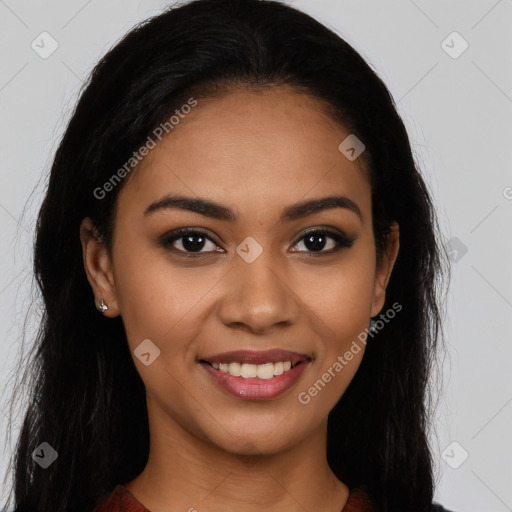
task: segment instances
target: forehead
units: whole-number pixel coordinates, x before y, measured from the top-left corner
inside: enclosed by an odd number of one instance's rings
[[[310,197],[318,197],[335,192],[351,198],[363,210],[370,207],[370,189],[362,156],[352,162],[337,148],[351,133],[323,112],[324,106],[316,99],[287,87],[276,87],[262,92],[253,92],[246,90],[232,90],[220,97],[197,99],[197,105],[186,115],[182,114],[179,124],[137,165],[121,193],[119,200],[126,204],[134,205],[137,201],[149,203],[166,193],[182,193],[210,198],[232,208],[242,216],[246,208],[249,216],[251,204],[258,210],[278,208]]]

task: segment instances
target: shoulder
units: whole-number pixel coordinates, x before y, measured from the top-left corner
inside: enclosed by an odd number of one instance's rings
[[[377,508],[370,498],[366,491],[364,485],[359,487],[356,487],[351,490],[349,497],[345,506],[342,510],[342,512],[373,512],[377,511]],[[430,512],[454,512],[443,507],[442,505],[433,503],[430,509]]]
[[[347,502],[341,512],[374,512],[376,509],[373,503],[370,499],[367,493],[363,487],[356,487],[351,490]]]
[[[149,512],[147,508],[142,505],[125,487],[119,484],[114,489],[107,499],[102,502],[95,508],[93,512]]]
[[[454,512],[443,507],[442,505],[438,504],[433,504],[430,512]]]

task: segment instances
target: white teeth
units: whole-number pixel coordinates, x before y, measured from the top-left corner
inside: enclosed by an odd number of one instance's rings
[[[259,365],[257,367],[257,377],[260,379],[270,379],[274,377],[273,372],[274,368],[274,364],[272,363],[265,363],[267,364]]]
[[[254,364],[241,364],[237,362],[225,363],[210,363],[216,369],[229,374],[235,377],[250,378],[257,378],[265,380],[273,378],[274,376],[278,376],[291,369],[292,365],[290,361],[284,361],[286,362],[266,363],[258,365]]]
[[[231,376],[241,376],[242,374],[242,366],[241,364],[236,362],[233,362],[229,364],[228,370]]]
[[[241,371],[241,376],[244,378],[253,378],[257,377],[258,367],[257,365],[251,364],[242,364]]]
[[[284,370],[284,363],[282,362],[276,362],[278,363],[274,363],[274,369],[273,374],[277,376],[282,374]]]

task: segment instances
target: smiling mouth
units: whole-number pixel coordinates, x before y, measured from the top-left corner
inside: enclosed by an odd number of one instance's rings
[[[239,377],[243,379],[256,379],[268,380],[281,375],[289,371],[299,364],[311,361],[310,357],[296,362],[287,361],[269,362],[261,364],[253,364],[236,362],[224,363],[218,363],[201,360],[200,363],[205,363],[209,365],[219,372],[226,373],[234,377]]]
[[[215,383],[227,393],[237,398],[247,400],[272,400],[277,399],[294,386],[313,358],[309,354],[275,348],[267,350],[255,350],[251,349],[230,351],[207,356],[196,360]]]

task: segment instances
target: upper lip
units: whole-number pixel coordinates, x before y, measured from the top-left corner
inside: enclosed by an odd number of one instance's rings
[[[210,363],[225,363],[238,362],[244,364],[255,364],[257,365],[271,362],[272,363],[289,361],[293,364],[303,361],[310,361],[311,357],[305,354],[279,349],[271,349],[266,351],[246,350],[239,350],[221,353],[209,357],[201,358],[200,361],[204,361]]]

